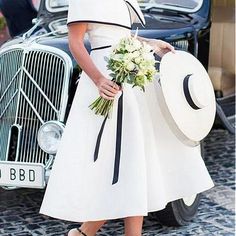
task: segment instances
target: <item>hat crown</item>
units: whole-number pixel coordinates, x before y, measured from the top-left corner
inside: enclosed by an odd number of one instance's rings
[[[211,100],[211,95],[209,92],[209,84],[205,77],[200,76],[197,74],[191,74],[189,77],[188,86],[189,92],[192,100],[197,107],[201,109],[209,105],[209,104]]]

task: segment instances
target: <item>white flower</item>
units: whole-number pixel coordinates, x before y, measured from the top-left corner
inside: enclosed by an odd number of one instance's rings
[[[139,50],[138,52],[137,50],[132,53],[133,58],[141,57],[140,56]]]
[[[115,54],[111,56],[111,60],[112,59],[116,61],[120,61],[123,60],[123,56],[124,58],[123,54]]]
[[[124,62],[128,63],[128,62],[132,61],[133,57],[133,54],[131,53],[127,53],[123,55],[123,58]]]
[[[133,71],[135,68],[135,64],[132,62],[130,62],[126,64],[126,69],[129,71]]]
[[[142,47],[142,43],[138,40],[133,38],[133,45],[136,49],[140,49],[138,48]]]
[[[148,60],[146,61],[151,60],[153,59],[153,54],[151,53],[144,53],[143,56],[144,60]]]
[[[136,64],[140,64],[142,60],[142,58],[140,57],[136,57],[134,61],[135,61]]]
[[[134,49],[132,45],[127,44],[126,46],[125,44],[125,48],[128,52],[132,52]]]

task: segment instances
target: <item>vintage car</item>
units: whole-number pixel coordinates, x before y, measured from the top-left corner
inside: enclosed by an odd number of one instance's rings
[[[34,27],[27,32],[3,44],[0,50],[0,186],[6,189],[13,189],[17,187],[44,188],[47,183],[60,139],[63,132],[81,71],[71,54],[68,47],[68,39],[66,22],[68,5],[66,0],[41,0],[37,19],[34,19]],[[211,5],[211,0],[157,0],[153,1],[145,0],[139,2],[146,19],[146,27],[142,29],[140,25],[133,25],[134,30],[138,27],[141,36],[166,40],[179,49],[188,51],[197,57],[207,69],[208,68],[209,44],[211,21],[210,15]],[[190,221],[196,214],[200,200],[200,194],[198,194],[169,203],[165,209],[154,214],[163,222],[170,225],[182,225]],[[90,50],[89,42],[85,41],[87,49]],[[228,121],[223,111],[222,115]]]

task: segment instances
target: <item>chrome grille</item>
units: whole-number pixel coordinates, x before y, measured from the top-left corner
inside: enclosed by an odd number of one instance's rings
[[[188,51],[189,44],[188,40],[178,40],[180,41],[172,42],[171,43],[172,45],[178,49],[186,51]]]
[[[3,160],[7,154],[8,150],[9,132],[12,124],[14,124],[16,118],[17,102],[17,95],[19,91],[19,85],[20,71],[23,55],[23,50],[13,50],[3,54],[0,57],[0,160]]]
[[[37,140],[37,132],[40,126],[45,122],[49,120],[58,120],[63,121],[65,108],[67,99],[68,88],[68,84],[72,67],[68,55],[62,52],[63,55],[43,49],[15,49],[7,52],[0,55],[0,106],[0,160],[8,160],[10,155],[9,150],[13,153],[13,161],[41,163],[46,164],[49,156],[38,147]],[[9,141],[12,139],[12,129],[15,133],[16,127],[18,131],[16,139],[18,143]],[[11,146],[14,145],[16,150]],[[53,50],[59,51],[57,48]]]

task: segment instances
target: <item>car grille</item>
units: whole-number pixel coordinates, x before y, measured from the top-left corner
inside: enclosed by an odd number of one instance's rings
[[[0,160],[41,163],[45,164],[50,156],[42,151],[37,144],[37,132],[40,126],[45,122],[49,120],[58,120],[63,121],[67,99],[68,87],[68,83],[70,76],[72,65],[66,61],[64,57],[56,53],[47,50],[43,50],[24,48],[15,48],[4,52],[0,56]],[[61,51],[56,48],[55,51]]]
[[[188,40],[178,40],[180,41],[171,42],[172,45],[177,49],[181,50],[188,51],[189,45],[189,44]]]

